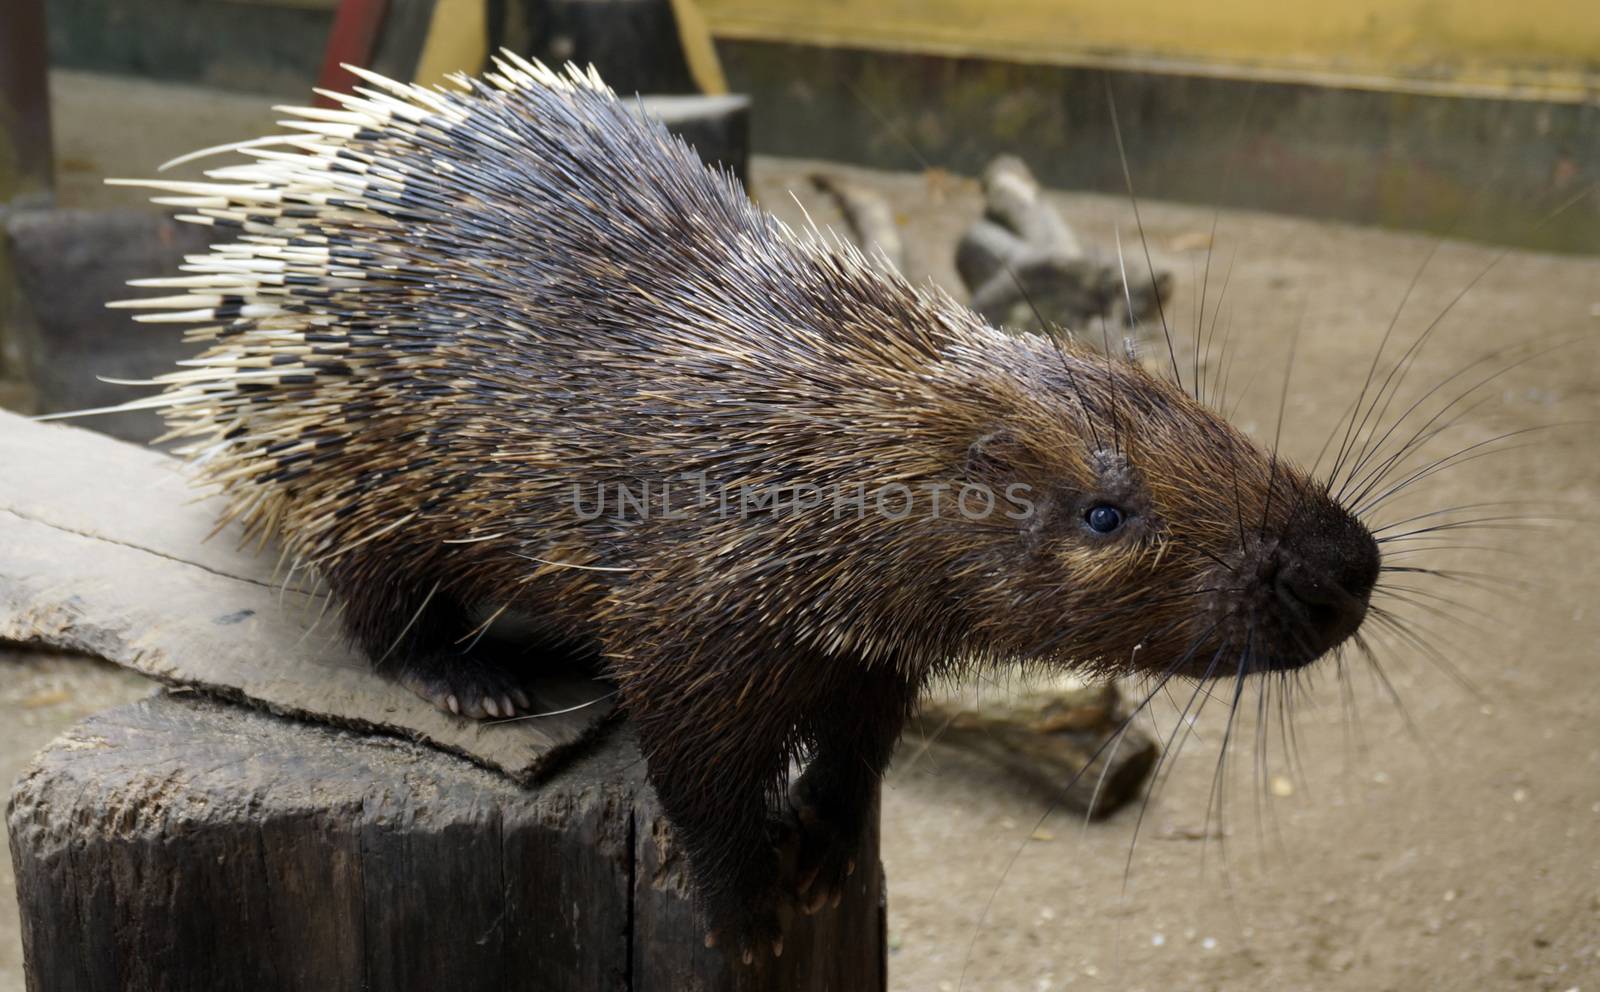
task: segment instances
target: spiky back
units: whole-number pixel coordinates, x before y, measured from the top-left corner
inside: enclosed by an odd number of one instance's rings
[[[955,343],[990,334],[965,310],[882,272],[851,248],[796,235],[752,205],[732,178],[703,166],[687,146],[614,96],[592,72],[558,74],[508,55],[483,81],[458,77],[459,92],[434,91],[360,73],[372,86],[340,98],[342,109],[293,108],[292,134],[233,145],[255,161],[208,172],[214,183],[147,182],[188,219],[234,238],[189,261],[182,277],[137,282],[184,292],[122,305],[158,310],[138,320],[196,323],[189,337],[211,345],[147,404],[163,408],[173,431],[251,531],[281,533],[295,558],[322,567],[375,540],[386,548],[386,567],[424,569],[449,541],[456,580],[485,587],[530,581],[563,565],[604,564],[628,534],[577,530],[553,516],[575,481],[660,479],[707,469],[725,481],[908,477],[938,469],[914,442],[916,401],[947,388],[932,381]],[[728,541],[703,533],[704,547],[677,549],[700,567]],[[587,572],[570,581],[592,587],[602,578]],[[395,535],[419,533],[409,549]]]

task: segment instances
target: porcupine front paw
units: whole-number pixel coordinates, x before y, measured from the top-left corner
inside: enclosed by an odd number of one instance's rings
[[[782,956],[783,950],[782,928],[778,908],[783,895],[777,886],[770,886],[734,904],[708,907],[709,926],[705,939],[705,947],[724,948],[729,955],[737,956],[744,964],[751,964],[758,955]]]
[[[473,655],[449,654],[431,654],[408,659],[393,672],[395,680],[444,712],[479,720],[511,717],[532,711],[532,704],[520,681],[501,664]]]
[[[794,890],[798,908],[807,915],[815,914],[825,906],[838,907],[850,878],[856,870],[860,829],[859,824],[846,822],[851,818],[828,814],[817,800],[806,778],[802,777],[791,786],[789,797],[790,810],[794,823]]]

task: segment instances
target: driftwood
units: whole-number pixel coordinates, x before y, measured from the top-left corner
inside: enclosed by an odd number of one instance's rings
[[[1159,754],[1155,742],[1135,727],[1122,729],[1122,740],[1112,740],[1127,718],[1116,686],[1108,683],[1073,688],[1027,692],[981,708],[949,698],[934,698],[923,703],[919,718],[911,724],[909,737],[921,739],[925,745],[955,747],[980,756],[1047,800],[1058,801],[1064,809],[1096,819],[1103,818],[1137,797]]]
[[[89,718],[39,754],[13,791],[8,820],[30,991],[164,989],[172,992],[491,989],[634,992],[885,989],[885,925],[875,817],[862,862],[839,907],[786,923],[784,956],[741,965],[733,954],[706,947],[687,898],[683,863],[644,777],[636,743],[625,725],[615,725],[585,753],[534,790],[428,747],[291,721],[193,695],[156,697]]]
[[[1152,281],[1144,267],[1129,260],[1125,287],[1121,260],[1087,250],[1072,229],[1046,199],[1026,163],[1013,156],[999,156],[986,167],[982,179],[986,214],[969,228],[957,246],[956,267],[971,295],[970,306],[992,324],[1019,330],[1052,331],[1059,325],[1095,341],[1101,320],[1118,341],[1130,327],[1155,315],[1159,301],[1171,295],[1172,278],[1162,271]]]

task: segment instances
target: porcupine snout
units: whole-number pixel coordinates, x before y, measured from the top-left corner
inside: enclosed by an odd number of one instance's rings
[[[1293,525],[1282,535],[1260,575],[1262,583],[1268,583],[1286,641],[1269,661],[1270,667],[1299,667],[1335,648],[1358,630],[1366,615],[1369,599],[1379,573],[1379,549],[1373,537],[1361,523],[1331,499],[1313,498],[1300,507]]]

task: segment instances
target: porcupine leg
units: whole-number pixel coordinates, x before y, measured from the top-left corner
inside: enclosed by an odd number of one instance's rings
[[[801,910],[810,915],[826,905],[837,906],[857,862],[859,845],[873,809],[877,789],[916,697],[917,686],[897,669],[888,667],[859,669],[862,675],[811,720],[815,751],[811,761],[790,788],[789,801],[800,834],[795,883]]]
[[[360,570],[349,562],[329,573],[330,584],[342,606],[343,625],[351,638],[368,656],[376,673],[400,683],[443,711],[475,719],[510,716],[532,707],[521,680],[496,658],[483,651],[466,651],[477,627],[466,607],[437,584],[415,585],[399,580],[404,571],[390,563],[381,570]]]
[[[730,708],[738,687],[720,679],[681,687],[657,676],[669,667],[665,664],[631,666],[636,675],[618,675],[627,711],[638,730],[652,786],[671,823],[677,843],[686,855],[708,926],[708,941],[750,960],[756,955],[782,951],[779,907],[788,889],[780,881],[778,845],[793,834],[785,818],[777,816],[773,800],[779,795],[789,753],[785,745],[794,725],[777,712],[759,712],[759,723]]]
[[[714,733],[696,733],[696,725],[683,726],[682,717],[698,720],[702,715],[640,714],[631,707],[650,769],[650,780],[688,860],[707,920],[707,944],[719,944],[749,960],[756,954],[782,953],[782,928],[777,911],[785,894],[779,882],[778,847],[792,832],[788,823],[774,814],[771,797],[778,792],[787,756],[780,741]]]

